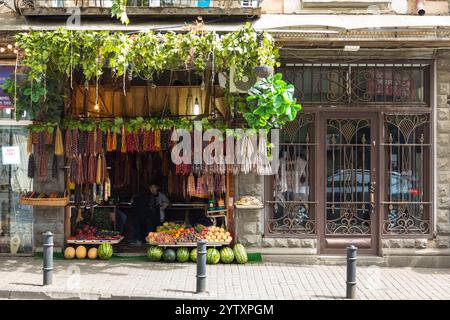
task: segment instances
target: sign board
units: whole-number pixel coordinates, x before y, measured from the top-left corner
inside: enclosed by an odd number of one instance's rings
[[[2,149],[2,164],[5,165],[10,165],[14,164],[16,165],[20,164],[20,150],[19,146],[3,146]]]
[[[14,71],[15,67],[10,65],[0,65],[0,87],[4,83],[6,79],[10,78],[10,76],[14,74]],[[13,108],[13,103],[10,99],[8,95],[0,88],[0,109],[5,108]]]

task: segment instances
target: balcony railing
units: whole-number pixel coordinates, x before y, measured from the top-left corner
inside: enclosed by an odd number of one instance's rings
[[[224,15],[245,16],[259,16],[261,12],[261,5],[263,0],[128,0],[127,5],[127,16],[163,15],[193,15],[216,16]],[[15,6],[22,15],[27,16],[42,16],[57,15],[61,16],[70,15],[69,9],[79,7],[81,15],[101,16],[106,15],[110,15],[112,3],[112,0],[15,0]]]

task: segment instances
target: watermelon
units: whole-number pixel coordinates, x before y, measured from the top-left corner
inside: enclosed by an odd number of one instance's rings
[[[163,254],[163,261],[166,262],[174,262],[176,259],[176,254],[174,250],[172,249],[165,249],[165,250]]]
[[[211,248],[207,250],[206,258],[207,264],[215,264],[219,263],[220,259],[221,258],[220,253],[217,249],[213,248]]]
[[[233,250],[229,247],[225,247],[220,250],[221,262],[227,264],[232,263],[234,259],[234,254]]]
[[[193,262],[197,262],[197,248],[195,248],[191,250],[190,255],[190,260]]]
[[[183,247],[182,248],[178,248],[176,254],[176,258],[178,262],[185,262],[189,261],[190,255],[189,251],[187,248]]]
[[[162,257],[164,252],[163,248],[156,246],[151,246],[147,251],[147,256],[150,261],[160,261]]]
[[[236,244],[233,249],[233,251],[236,261],[240,264],[244,264],[248,262],[248,257],[245,249],[243,245],[241,244]]]
[[[109,243],[102,243],[98,248],[97,253],[99,258],[103,260],[107,260],[111,258],[113,254],[113,248],[111,244]]]

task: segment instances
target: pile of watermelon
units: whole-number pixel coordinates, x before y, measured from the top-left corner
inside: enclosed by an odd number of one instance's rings
[[[158,246],[150,246],[147,251],[147,256],[150,261],[178,262],[183,263],[190,261],[193,262],[197,262],[197,247],[190,250],[186,247],[181,247],[175,250],[171,248],[164,249]],[[221,262],[225,264],[229,264],[235,262],[239,264],[244,264],[248,262],[248,257],[244,246],[240,244],[236,244],[233,248],[229,247],[223,247],[219,250],[215,248],[208,248],[207,251],[206,258],[207,264],[217,264]]]

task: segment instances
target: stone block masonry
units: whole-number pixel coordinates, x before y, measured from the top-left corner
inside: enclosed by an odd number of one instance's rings
[[[450,245],[450,103],[450,50],[439,50],[436,62],[437,66],[436,68],[437,92],[436,119],[437,123],[436,150],[437,157],[436,162],[437,167],[436,169],[437,199],[436,218],[436,240],[438,248],[448,248]]]
[[[56,207],[35,206],[33,209],[33,215],[34,225],[33,227],[35,251],[42,251],[42,233],[46,231],[51,231],[54,235],[54,245],[56,249],[64,247],[64,208]],[[65,177],[64,170],[58,170],[58,175],[57,179],[52,179],[51,165],[52,155],[48,155],[49,161],[47,176],[44,178],[34,178],[34,190],[47,193],[54,191],[63,192],[65,187]],[[58,160],[59,167],[62,167],[64,163],[62,156]]]

